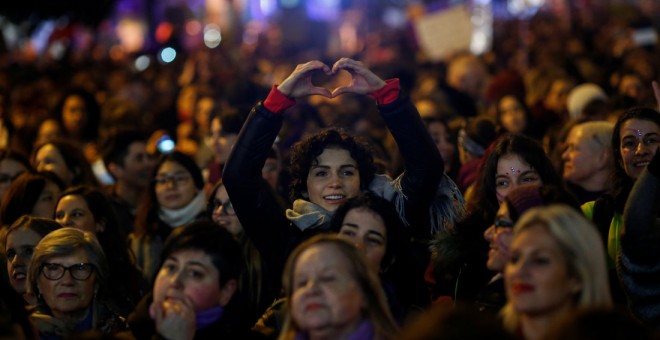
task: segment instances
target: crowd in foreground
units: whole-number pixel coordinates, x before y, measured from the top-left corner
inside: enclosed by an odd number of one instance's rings
[[[51,88],[65,77],[55,70],[4,71],[11,86],[4,94],[0,180],[1,248],[7,264],[1,283],[2,334],[14,338],[317,339],[364,339],[499,338],[508,339],[621,338],[652,339],[660,329],[660,154],[660,91],[656,47],[619,46],[612,52],[596,42],[590,55],[580,39],[570,52],[559,49],[542,16],[531,28],[535,43],[529,69],[513,65],[515,51],[499,51],[498,58],[511,53],[509,63],[487,64],[484,57],[458,53],[440,73],[432,66],[419,66],[413,76],[394,64],[367,64],[352,58],[303,61],[268,89],[226,70],[191,76],[184,64],[180,75],[167,68],[135,76],[115,65],[104,87],[88,70],[79,72],[66,83],[80,85],[68,92]],[[616,38],[604,30],[591,33],[600,39]],[[164,81],[175,74],[179,84]],[[599,66],[606,76],[592,71]]]

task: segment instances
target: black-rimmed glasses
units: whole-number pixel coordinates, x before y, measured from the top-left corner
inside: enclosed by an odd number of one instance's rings
[[[83,281],[88,279],[95,270],[95,266],[90,263],[84,263],[76,264],[69,266],[65,266],[60,264],[54,263],[43,263],[41,266],[41,271],[45,278],[51,280],[57,280],[61,279],[68,270],[73,278],[79,281]]]

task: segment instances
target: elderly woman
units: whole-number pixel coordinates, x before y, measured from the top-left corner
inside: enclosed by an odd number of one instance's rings
[[[386,303],[384,294],[374,273],[369,268],[363,254],[353,243],[338,235],[320,234],[302,243],[292,252],[287,262],[283,279],[284,292],[288,300],[286,308],[286,319],[280,339],[296,339],[300,338],[317,339],[383,339],[395,337],[397,330]]]
[[[543,338],[552,328],[554,323],[565,317],[578,308],[610,308],[612,304],[607,277],[607,271],[604,248],[596,230],[580,213],[564,205],[555,205],[547,207],[530,209],[514,226],[514,236],[511,244],[510,257],[504,271],[505,288],[508,300],[502,311],[505,326],[512,332],[522,334],[523,338],[532,340]]]
[[[112,334],[125,328],[125,320],[108,309],[103,302],[108,272],[108,268],[105,255],[97,240],[91,233],[73,228],[61,228],[45,236],[35,248],[28,275],[29,292],[37,296],[37,306],[31,317],[38,329],[42,339],[64,339],[75,333],[96,329],[104,334]]]
[[[138,339],[148,339],[155,336],[170,339],[248,339],[254,335],[249,331],[250,324],[242,317],[242,304],[237,301],[237,292],[241,263],[241,251],[233,236],[226,230],[209,221],[197,221],[187,226],[175,229],[165,242],[153,289],[153,294],[145,297],[129,317],[129,323],[133,336]]]
[[[133,257],[126,243],[126,236],[120,232],[116,214],[108,196],[98,189],[87,186],[77,186],[65,190],[58,200],[53,218],[64,227],[72,227],[86,231],[95,235],[104,252],[112,255],[107,258],[109,270],[107,296],[113,309],[123,315],[127,315],[134,309],[136,304],[141,298],[142,286],[143,282],[141,273],[135,266]]]
[[[609,122],[598,121],[577,124],[571,128],[565,140],[565,149],[562,154],[563,170],[563,178],[570,191],[574,193],[581,203],[595,200],[605,193],[610,185],[610,179],[614,166],[612,150],[610,145],[612,136],[613,124]]]
[[[34,217],[25,215],[20,218],[8,228],[2,240],[3,251],[7,258],[7,271],[11,287],[24,298],[28,305],[32,305],[36,304],[36,297],[27,291],[27,275],[29,271],[30,263],[35,247],[44,236],[53,231],[61,227],[58,223],[49,219]]]

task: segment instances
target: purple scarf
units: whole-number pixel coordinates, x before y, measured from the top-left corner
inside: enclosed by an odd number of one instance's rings
[[[346,340],[368,340],[373,339],[375,335],[373,327],[370,321],[365,319],[361,322],[357,328]],[[309,338],[307,334],[298,331],[294,339],[297,340],[308,340]]]
[[[203,311],[196,314],[196,329],[198,330],[203,329],[207,327],[218,320],[223,316],[224,307],[219,306]]]

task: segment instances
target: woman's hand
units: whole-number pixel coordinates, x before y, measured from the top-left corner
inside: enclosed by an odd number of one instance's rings
[[[281,93],[290,98],[299,98],[311,95],[319,95],[331,98],[332,95],[329,90],[322,87],[315,86],[312,82],[312,76],[314,71],[321,70],[330,76],[332,73],[329,67],[320,61],[311,61],[304,64],[299,64],[296,68],[277,88]]]
[[[333,65],[332,74],[335,74],[341,70],[345,70],[351,74],[352,80],[349,85],[336,88],[332,93],[332,97],[335,97],[345,93],[368,94],[377,91],[386,85],[386,82],[376,75],[361,62],[346,58],[342,58]]]
[[[196,320],[194,310],[190,304],[179,300],[167,300],[160,303],[154,301],[150,307],[150,316],[155,322],[157,332],[166,339],[173,340],[188,340],[194,338],[196,327]]]

